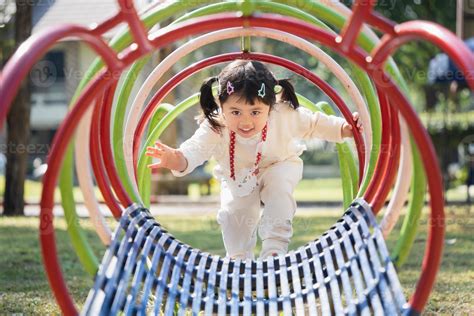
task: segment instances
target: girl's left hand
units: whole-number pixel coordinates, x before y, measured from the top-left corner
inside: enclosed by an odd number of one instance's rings
[[[345,122],[342,128],[342,136],[343,138],[348,137],[353,137],[352,125],[347,122]],[[352,118],[357,128],[360,132],[363,132],[362,121],[361,123],[360,117],[358,112],[354,112],[352,116]]]

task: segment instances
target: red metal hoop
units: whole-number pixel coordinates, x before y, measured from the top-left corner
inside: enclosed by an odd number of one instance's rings
[[[231,61],[237,59],[246,59],[257,60],[281,66],[286,68],[304,77],[317,86],[332,99],[348,122],[353,126],[353,130],[357,131],[354,135],[359,161],[359,170],[360,174],[364,174],[365,150],[365,146],[361,134],[356,127],[352,119],[352,114],[343,100],[333,88],[323,80],[313,73],[301,66],[295,63],[285,59],[271,55],[255,53],[230,53],[209,58],[194,64],[183,70],[169,80],[153,95],[142,114],[135,130],[133,144],[133,155],[134,167],[136,168],[138,160],[138,156],[140,148],[140,141],[144,133],[146,126],[164,97],[181,82],[196,72],[205,68],[219,63]]]
[[[63,279],[57,257],[52,218],[53,196],[54,188],[66,147],[80,119],[88,107],[97,97],[102,95],[114,83],[107,76],[119,72],[152,49],[161,47],[186,36],[219,29],[248,25],[258,27],[267,27],[287,32],[316,41],[335,50],[361,67],[373,78],[377,88],[389,99],[394,127],[396,110],[400,111],[407,123],[420,150],[425,170],[429,171],[428,184],[430,190],[431,224],[420,280],[417,288],[409,302],[416,312],[421,312],[429,296],[440,261],[444,235],[444,222],[442,181],[434,149],[425,130],[405,97],[390,78],[383,70],[383,64],[389,55],[402,44],[415,39],[425,39],[441,47],[455,62],[460,70],[467,74],[474,74],[474,57],[461,41],[446,29],[432,23],[419,21],[407,22],[397,26],[372,12],[375,0],[364,7],[362,0],[356,1],[356,5],[361,3],[361,7],[355,11],[338,41],[332,34],[300,21],[273,15],[238,17],[234,15],[224,14],[191,20],[172,27],[153,39],[149,39],[143,26],[136,13],[131,0],[119,0],[121,9],[120,13],[92,30],[72,25],[63,26],[29,38],[13,56],[5,67],[2,76],[3,83],[0,87],[0,127],[4,120],[21,81],[35,62],[50,47],[60,39],[71,36],[77,36],[92,47],[104,60],[106,68],[86,87],[56,134],[48,161],[48,171],[43,179],[43,189],[41,205],[40,236],[44,261],[51,286],[63,313],[68,314],[76,314],[75,308]],[[98,36],[122,21],[128,23],[137,45],[132,45],[118,55]],[[360,48],[354,45],[356,36],[365,20],[388,33],[370,56]],[[125,207],[130,202],[117,179],[115,170],[98,166],[103,170],[98,173],[104,175],[106,169],[112,186]],[[366,198],[377,211],[389,191],[385,188],[380,189]],[[106,129],[108,116],[107,102],[105,102],[101,121],[101,128]],[[394,164],[384,165],[380,172],[384,175],[392,175]],[[394,145],[398,144],[396,130],[392,129],[392,140],[386,140]],[[474,90],[474,76],[465,76],[469,86]],[[103,150],[108,153],[108,142],[102,142]]]

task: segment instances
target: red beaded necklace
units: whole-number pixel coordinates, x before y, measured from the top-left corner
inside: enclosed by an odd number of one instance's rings
[[[235,164],[234,160],[235,156],[235,150],[236,134],[234,131],[230,131],[230,142],[229,146],[230,168],[230,176],[235,182]],[[260,148],[256,156],[255,166],[255,170],[253,173],[254,175],[258,174],[258,165],[261,159],[262,154]],[[267,131],[267,124],[266,124],[262,131],[261,140],[262,142],[266,141]]]

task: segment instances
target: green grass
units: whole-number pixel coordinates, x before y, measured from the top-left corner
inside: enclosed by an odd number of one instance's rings
[[[343,196],[340,178],[329,178],[327,179],[305,179],[301,181],[297,186],[295,190],[294,195],[297,201],[343,201]]]
[[[0,217],[0,304],[1,314],[21,313],[26,314],[59,314],[59,310],[49,288],[42,265],[38,240],[38,218],[12,217]],[[474,313],[474,257],[472,249],[474,245],[474,220],[463,207],[447,209],[447,234],[442,266],[433,292],[426,310],[427,315],[450,314],[465,315]],[[159,218],[160,222],[179,239],[203,250],[222,255],[224,251],[219,228],[212,213],[204,216],[167,216]],[[68,285],[77,305],[81,307],[93,282],[80,265],[73,251],[68,238],[64,218],[55,219],[57,246],[61,263]],[[316,214],[312,213],[299,212],[294,221],[294,235],[290,248],[296,248],[324,232],[334,223],[338,216],[330,212]],[[426,238],[425,226],[418,236],[408,262],[399,270],[399,276],[407,296],[412,293],[420,272],[421,261]],[[97,256],[101,258],[105,251],[94,231],[89,219],[81,219],[80,223],[84,228]],[[389,248],[395,244],[399,227],[398,225],[388,240]],[[426,215],[423,220],[426,225]]]
[[[323,201],[338,202],[342,201],[343,197],[340,178],[329,178],[325,179],[303,179],[296,187],[294,194],[297,201]],[[41,193],[41,182],[27,180],[25,183],[25,198],[27,202],[33,203],[37,203],[40,201]],[[447,195],[446,194],[448,201],[460,201],[464,202],[466,199],[466,189],[464,185],[448,190]],[[188,194],[191,198],[198,199],[200,194],[198,187],[196,190],[195,185],[191,185],[188,189]],[[79,187],[75,187],[73,191],[74,195],[75,201],[79,203],[83,202],[83,197]],[[0,175],[0,200],[3,196],[5,182],[4,177]],[[60,198],[59,189],[56,189],[55,196],[55,202],[60,203]],[[99,200],[103,200],[97,186],[95,190]],[[213,188],[213,194],[219,194],[219,189],[217,184],[217,187]]]
[[[340,178],[328,178],[326,179],[303,179],[297,186],[294,193],[295,197],[298,201],[335,201],[339,202],[343,200],[343,196]],[[448,201],[457,202],[465,202],[467,194],[465,185],[449,189],[446,193],[446,197]],[[474,196],[471,189],[471,198],[474,198]]]
[[[42,190],[42,184],[40,181],[26,180],[24,188],[25,191],[24,196],[26,202],[31,203],[39,203],[41,198]],[[80,187],[77,186],[73,188],[73,193],[75,201],[79,203],[83,202],[83,196]],[[0,175],[0,200],[3,200],[4,189],[5,185],[5,179],[4,175]],[[56,187],[55,192],[55,203],[60,203],[61,199],[59,189],[60,188]],[[99,189],[95,186],[95,193],[99,200],[103,200]]]

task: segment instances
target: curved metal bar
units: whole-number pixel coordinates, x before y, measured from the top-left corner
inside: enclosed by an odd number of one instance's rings
[[[335,61],[320,49],[314,46],[309,42],[288,33],[268,29],[256,28],[232,28],[211,33],[197,38],[180,47],[158,65],[144,82],[133,103],[129,112],[126,127],[124,146],[124,152],[132,152],[131,145],[133,142],[133,135],[138,122],[141,111],[145,101],[156,82],[161,76],[165,72],[178,60],[183,56],[189,52],[203,46],[207,43],[234,37],[235,36],[262,36],[286,42],[302,50],[318,59],[323,64],[340,80],[342,85],[347,91],[359,111],[364,127],[364,144],[368,151],[372,146],[371,137],[372,133],[369,116],[362,96],[353,81]],[[127,169],[131,178],[135,178],[134,173],[133,160],[127,161]],[[367,168],[367,160],[364,167]],[[359,181],[363,178],[361,174]]]
[[[347,7],[338,2],[323,0],[319,3],[307,1],[285,1],[286,4],[308,11],[313,15],[321,18],[337,27],[342,27],[344,23],[341,16],[346,18],[350,16],[351,12]],[[179,15],[178,11],[186,9],[184,5],[177,3],[173,3],[161,5],[159,10],[155,12],[147,12],[143,19],[146,26],[148,27],[166,17]],[[359,38],[361,39],[360,43],[365,50],[371,50],[374,42],[378,41],[377,37],[365,24]],[[131,40],[129,33],[124,32],[115,37],[111,44],[115,50],[119,51],[127,45],[127,41]],[[394,65],[393,61],[390,61],[389,70],[391,69],[401,86],[406,87]],[[255,1],[256,9],[265,11],[265,8],[278,3],[271,3]],[[366,166],[371,176],[375,161],[375,155],[370,155],[372,161]],[[366,174],[367,177],[363,180],[363,184],[359,192],[360,195],[365,191],[370,177]],[[226,3],[230,11],[234,11],[238,9],[237,5],[230,3]],[[206,10],[206,8],[217,5],[212,5],[205,8],[196,10],[201,12],[216,13],[211,10]],[[287,7],[280,13],[284,15],[291,12],[291,8]],[[374,133],[374,142],[378,144],[378,137],[378,133]],[[359,81],[363,81],[356,70],[354,74]],[[367,139],[367,151],[371,148],[369,143],[372,139]],[[305,18],[300,15],[293,15],[303,20]],[[372,120],[375,124],[378,119],[374,119],[371,114]],[[364,124],[367,133],[369,125]],[[219,7],[224,7],[224,6],[218,3]],[[96,66],[92,67],[97,70]],[[272,7],[272,10],[276,9]]]
[[[317,26],[331,33],[335,32],[321,21],[316,18],[320,18],[337,28],[342,28],[344,25],[344,19],[348,19],[353,12],[343,4],[335,1],[323,0],[317,2],[306,0],[278,0],[270,2],[254,0],[252,3],[259,12],[272,13],[277,13],[289,17],[293,17]],[[352,76],[362,85],[362,89],[366,97],[370,112],[371,124],[364,124],[364,131],[366,144],[367,156],[365,169],[367,169],[357,195],[361,196],[365,191],[372,176],[376,161],[376,155],[371,153],[372,145],[378,146],[380,142],[380,126],[378,122],[380,120],[380,116],[377,110],[378,103],[374,99],[374,94],[372,86],[368,81],[368,77],[355,67],[353,67]],[[239,8],[232,2],[227,2],[224,4],[220,3],[207,6],[196,10],[183,16],[175,21],[182,21],[191,17],[202,16],[208,14],[213,14],[226,11],[235,11]],[[358,43],[367,51],[371,50],[379,40],[375,33],[364,24],[358,38]],[[404,82],[392,59],[387,68],[395,77],[404,90],[407,90]],[[361,112],[361,121],[366,122],[362,111]],[[388,25],[388,29],[394,25],[393,23]],[[370,126],[374,133],[368,130]],[[132,167],[128,166],[131,173]]]
[[[439,265],[442,243],[442,238],[444,234],[444,221],[443,206],[441,183],[441,178],[435,161],[436,161],[434,150],[428,136],[424,130],[416,115],[403,95],[388,77],[381,69],[370,69],[368,60],[366,60],[367,54],[355,46],[347,57],[351,59],[369,72],[373,77],[381,71],[383,75],[379,78],[375,77],[376,84],[389,96],[400,109],[412,131],[422,154],[425,165],[425,169],[432,169],[435,175],[429,178],[429,187],[432,194],[432,198],[430,202],[432,207],[432,217],[436,222],[441,221],[441,225],[437,225],[430,230],[431,241],[428,245],[427,251],[425,255],[425,262],[429,261],[435,264],[424,265],[419,285],[413,296],[414,307],[417,311],[421,311],[425,303],[433,284],[435,275]],[[241,18],[251,25],[266,27],[270,26],[279,29],[310,38],[321,42],[338,51],[333,36],[323,31],[300,22],[273,16]],[[213,18],[213,25],[220,25],[219,21],[232,27],[232,23],[239,23],[238,19],[231,17],[225,19],[224,16],[217,18]],[[191,21],[186,26],[188,33],[198,32],[196,27],[191,27]],[[204,29],[213,27],[205,21],[201,21]],[[172,38],[172,34],[164,34],[164,38]],[[199,25],[199,20],[195,26]]]
[[[401,157],[395,187],[385,212],[383,218],[380,222],[380,227],[384,237],[386,239],[394,227],[400,215],[404,205],[407,199],[413,174],[413,166],[414,160],[412,157],[413,154],[409,135],[406,124],[400,114],[399,115],[401,138]]]
[[[416,148],[415,144],[412,144],[413,160],[413,166],[414,174],[411,180],[411,186],[409,203],[408,208],[409,211],[404,218],[400,231],[400,235],[397,240],[397,242],[392,251],[391,256],[396,266],[400,267],[406,260],[409,256],[410,250],[416,238],[416,234],[420,225],[420,219],[425,202],[427,177],[426,177],[425,173],[418,149]]]
[[[321,3],[317,3],[308,1],[284,1],[290,5],[308,11],[315,16],[321,17],[324,20],[336,26],[343,27],[343,21],[337,13],[341,14],[344,17],[348,17],[351,11],[341,3],[326,0],[322,0]],[[148,27],[167,17],[179,15],[179,11],[186,9],[180,2],[161,5],[159,10],[155,12],[147,12],[143,19],[146,26]],[[363,31],[360,35],[361,40],[360,43],[366,50],[371,50],[374,42],[378,41],[376,35],[364,24]],[[127,45],[131,38],[129,33],[125,32],[115,37],[111,44],[115,50],[120,51]],[[398,83],[404,87],[405,85],[394,64],[391,60],[389,67],[396,76]],[[267,7],[274,3],[255,1],[257,9],[265,11],[264,7]],[[375,155],[371,155],[371,161],[367,167],[371,175],[375,162]],[[363,182],[363,186],[360,189],[359,194],[362,194],[367,186],[368,180],[372,177],[366,177]],[[231,11],[237,10],[237,5],[229,3],[229,7]],[[89,73],[95,73],[98,69],[97,60],[92,68],[95,69]],[[365,78],[361,78],[358,74],[358,70],[353,74],[362,82]],[[379,137],[378,133],[374,133],[374,143],[379,143],[375,139]],[[287,5],[285,9],[279,13],[286,14],[289,9]],[[83,86],[86,81],[91,79],[85,78],[88,80],[83,80],[79,86]],[[376,120],[371,114],[372,120],[377,127]],[[366,133],[370,125],[364,124]],[[296,17],[303,18],[299,15],[293,15]],[[214,13],[211,9],[207,13]],[[366,146],[369,151],[371,146]],[[367,141],[369,145],[370,137]],[[370,104],[371,108],[374,105]],[[197,11],[203,11],[200,9]]]
[[[238,59],[242,59],[257,60],[270,63],[284,67],[306,78],[316,85],[333,100],[349,123],[353,126],[354,133],[354,138],[357,146],[357,150],[359,158],[359,170],[362,175],[364,171],[365,155],[364,145],[361,134],[356,127],[352,118],[352,114],[342,99],[332,87],[323,80],[308,70],[298,64],[282,58],[265,54],[253,53],[230,53],[209,58],[194,64],[183,70],[168,81],[161,87],[151,99],[143,112],[141,116],[134,134],[133,145],[133,165],[135,169],[137,165],[140,142],[148,122],[156,109],[168,92],[185,79],[194,73],[204,68],[215,64]]]
[[[123,19],[122,18],[122,12],[120,12],[115,15],[102,22],[100,25],[93,25],[90,30],[92,35],[98,36],[102,35],[108,31],[112,29],[121,23]]]
[[[429,229],[427,244],[425,251],[420,278],[417,287],[410,300],[411,307],[420,314],[427,301],[435,280],[436,274],[439,267],[444,242],[445,226],[444,203],[442,179],[434,148],[427,133],[419,119],[416,113],[410,105],[407,99],[391,80],[385,72],[380,76],[380,69],[376,69],[368,72],[375,78],[375,82],[378,88],[383,89],[389,98],[392,105],[397,107],[405,119],[419,148],[421,155],[425,172],[429,171],[430,175],[427,180],[430,193],[430,204],[431,210],[430,219],[431,225]],[[376,201],[367,201],[372,205],[376,204]]]
[[[367,70],[374,79],[377,86],[386,93],[393,105],[397,106],[409,125],[422,154],[425,170],[430,170],[430,176],[428,180],[431,196],[430,202],[432,209],[431,219],[433,224],[430,229],[429,240],[419,284],[411,300],[414,309],[420,312],[425,304],[433,284],[435,275],[439,265],[444,233],[444,220],[441,178],[433,147],[426,132],[423,128],[415,113],[404,96],[380,67],[371,67],[370,60],[366,60],[367,54],[355,46],[348,54],[344,54],[335,44],[334,37],[326,32],[297,21],[269,15],[265,16],[243,18],[229,17],[212,17],[212,24],[207,21],[199,21],[190,22],[174,34],[164,33],[160,43],[157,38],[153,44],[162,47],[170,41],[190,34],[194,34],[204,30],[211,30],[224,25],[224,27],[237,26],[243,22],[251,25],[276,28],[316,40],[338,51]],[[52,230],[52,192],[58,172],[58,163],[62,160],[58,158],[50,164],[56,167],[49,170],[44,179],[45,189],[42,200],[42,232]],[[69,117],[76,119],[75,115],[81,116],[94,96],[107,87],[108,83],[102,78],[105,72],[101,72],[101,81],[94,81],[95,85],[86,91],[94,94],[84,94],[80,99],[81,106],[71,112]],[[59,269],[54,242],[54,232],[41,234],[43,253],[48,263],[48,253],[57,261],[46,265],[48,269]],[[70,121],[64,121],[72,124],[61,126],[61,137],[57,137],[51,152],[61,157],[68,140],[71,136],[76,124]],[[63,311],[75,312],[73,305],[65,287],[61,287],[57,284],[52,284],[53,288]],[[125,63],[133,61],[138,55],[131,52],[123,58]],[[48,278],[64,282],[61,275],[54,277],[48,272]],[[7,82],[12,82],[10,73]],[[9,105],[11,98],[4,102]],[[51,243],[53,247],[44,247]],[[1,114],[0,119],[5,118]],[[3,90],[0,95],[4,95]]]
[[[371,60],[361,48],[355,47],[347,54],[340,50],[335,43],[333,36],[321,30],[297,21],[271,16],[273,17],[247,17],[249,25],[282,29],[288,32],[313,39],[332,48],[359,65],[371,75],[377,87],[387,94],[392,105],[396,106],[404,117],[420,150],[425,170],[431,172],[427,180],[430,193],[430,205],[432,210],[430,218],[433,223],[430,229],[420,280],[416,289],[409,302],[415,311],[421,312],[426,303],[434,283],[436,273],[439,267],[443,245],[444,231],[444,202],[442,186],[442,179],[433,145],[428,135],[418,117],[406,98],[380,66],[372,65]],[[467,73],[468,68],[471,72],[474,64],[468,61],[457,64]],[[469,52],[469,60],[474,58]],[[367,201],[374,205],[374,201]],[[463,58],[459,55],[457,59]],[[461,45],[465,49],[464,43]]]
[[[398,113],[395,108],[389,105],[390,119],[390,125],[391,129],[390,134],[390,144],[388,149],[388,158],[389,158],[384,174],[383,180],[380,184],[375,193],[374,200],[376,203],[373,208],[378,209],[382,208],[385,203],[385,200],[389,193],[395,181],[396,174],[399,167],[400,155],[400,129],[398,117]]]
[[[1,128],[14,97],[16,96],[20,83],[37,60],[54,44],[61,39],[68,37],[78,37],[93,48],[102,58],[110,69],[117,69],[123,67],[123,63],[118,59],[114,51],[99,37],[92,35],[90,31],[82,26],[72,25],[65,25],[63,26],[51,28],[42,33],[33,36],[28,39],[20,46],[7,63],[2,73],[2,85],[0,85],[0,128]]]
[[[112,146],[111,147],[110,124],[112,107],[115,91],[117,87],[117,80],[115,80],[114,84],[106,91],[104,100],[101,104],[102,109],[98,120],[92,120],[98,123],[98,126],[100,146],[98,146],[99,154],[103,163],[109,179],[116,194],[122,205],[129,205],[133,202],[121,182],[116,169],[113,159],[108,159],[105,157],[113,157]]]
[[[448,30],[441,26],[430,22],[420,21],[413,21],[404,23],[396,27],[397,37],[386,36],[374,51],[373,56],[373,62],[375,66],[381,67],[385,61],[389,54],[393,53],[397,48],[408,41],[419,39],[425,39],[435,44],[445,51],[465,74],[470,74],[474,73],[474,54],[468,50],[464,43]],[[432,224],[428,238],[428,246],[425,253],[423,264],[423,271],[416,291],[410,300],[410,302],[415,310],[421,311],[427,300],[439,266],[443,243],[444,233],[444,214],[441,207],[435,205],[434,199],[440,200],[438,205],[443,205],[444,201],[443,195],[443,191],[441,187],[442,180],[436,160],[432,161],[428,161],[424,158],[425,171],[430,171],[430,177],[427,178],[430,190],[430,202],[432,206],[432,214],[431,218]],[[427,152],[431,152],[434,156],[434,149],[431,143],[421,144],[417,142],[422,155]],[[380,84],[385,86],[392,84],[391,80],[382,75],[379,80]],[[466,80],[473,91],[474,89],[474,77],[470,76],[466,76]],[[420,126],[418,133],[420,137],[428,138],[426,131]],[[439,191],[439,195],[433,196],[432,186],[440,186],[435,191]],[[400,99],[404,99],[403,95],[397,95],[396,98]],[[394,90],[394,94],[399,94],[399,91]],[[393,89],[392,86],[387,89]],[[398,102],[395,98],[394,102]]]
[[[86,158],[90,156],[90,147],[89,143],[92,114],[92,108],[89,109],[79,123],[76,134],[75,151],[76,172],[78,180],[83,196],[85,205],[89,212],[91,222],[94,226],[96,231],[104,245],[109,245],[111,241],[111,237],[112,233],[101,212],[101,208],[95,195],[93,182],[89,165],[90,159]]]
[[[381,68],[389,56],[393,54],[398,47],[410,41],[424,39],[434,44],[443,50],[454,62],[460,70],[464,72],[466,80],[473,91],[474,89],[474,55],[473,52],[469,50],[463,41],[457,37],[450,31],[442,26],[428,21],[410,21],[398,25],[395,29],[397,35],[385,35],[382,40],[372,52],[372,58],[371,67],[376,67]]]
[[[92,218],[97,218],[93,222],[101,239],[107,243],[110,238],[110,232],[107,228],[95,196],[93,187],[92,180],[89,174],[89,165],[90,160],[85,157],[89,157],[89,139],[88,134],[84,139],[76,138],[78,143],[80,143],[88,148],[79,151],[75,154],[87,152],[88,154],[81,156],[76,160],[79,180],[84,197],[84,201],[89,209]],[[65,215],[69,218],[68,223],[75,223],[74,218],[77,218],[72,191],[72,166],[73,162],[72,155],[72,150],[68,150],[65,156],[59,182],[62,203]],[[83,249],[90,249],[90,247],[84,238],[77,238],[77,234],[72,234],[81,226],[68,224],[67,228],[72,240],[74,248],[81,262],[88,272],[94,274],[98,264],[96,259],[95,267],[91,265],[92,260],[84,260],[95,256],[91,251],[87,252]],[[123,15],[121,10],[119,13],[105,21],[96,27],[92,26],[91,35],[100,35],[123,21]],[[86,80],[81,81],[78,89],[74,95],[73,102],[79,96],[78,92],[84,88],[85,82],[91,80],[94,72],[90,71],[85,76]],[[96,69],[103,67],[100,57],[96,59]],[[126,48],[126,44],[121,48],[116,46],[112,47],[115,51],[120,51]],[[81,168],[88,171],[84,172],[79,171]],[[116,185],[116,189],[120,190],[120,187]],[[82,247],[78,242],[82,242]],[[106,170],[110,172],[111,168]]]
[[[388,166],[392,148],[391,136],[390,133],[392,128],[391,123],[392,123],[391,118],[389,104],[387,97],[380,89],[377,90],[379,98],[381,112],[382,126],[382,138],[380,148],[377,148],[378,152],[378,157],[377,162],[373,176],[369,185],[365,193],[364,198],[368,201],[372,201],[379,187],[385,179],[387,167]]]
[[[347,19],[351,16],[352,11],[343,4],[337,1],[323,0],[316,2],[311,1],[289,0],[276,0],[276,2],[283,3],[290,6],[302,9],[308,13],[318,17],[337,28],[342,29]],[[367,188],[374,171],[377,158],[377,154],[375,150],[372,151],[372,147],[378,147],[380,143],[381,128],[380,123],[380,114],[378,110],[378,103],[375,99],[372,89],[366,90],[364,83],[368,80],[365,74],[363,76],[355,67],[353,74],[354,79],[363,84],[362,88],[370,110],[371,120],[373,146],[368,146],[369,156],[367,160],[366,172],[358,193],[359,198],[363,195]],[[371,51],[379,40],[378,36],[369,28],[367,24],[364,24],[357,38],[357,43],[366,51]],[[402,91],[409,91],[403,79],[392,58],[390,58],[386,68],[389,73],[393,75],[397,83],[402,89]],[[389,33],[393,33],[393,22],[387,24],[387,30],[383,30]],[[406,193],[405,196],[399,195],[396,196],[397,200],[406,200]],[[405,176],[409,177],[411,176],[405,173]],[[405,135],[409,134],[406,129]],[[402,193],[402,190],[395,191]]]
[[[120,218],[122,211],[111,188],[111,183],[107,173],[103,158],[101,154],[99,127],[97,123],[95,124],[91,124],[90,137],[90,156],[92,168],[93,169],[97,184],[102,194],[107,205],[115,218]],[[92,122],[99,122],[100,116],[101,105],[104,101],[105,96],[98,97],[93,111]],[[112,87],[116,84],[116,80],[111,86]]]
[[[85,90],[86,93],[82,94],[59,128],[53,140],[48,160],[48,169],[43,178],[43,188],[41,201],[40,224],[40,229],[39,234],[44,263],[50,285],[62,312],[66,315],[76,315],[77,313],[72,299],[65,284],[57,256],[55,240],[55,235],[53,223],[54,189],[61,165],[62,159],[67,147],[69,141],[79,120],[97,95],[111,84],[104,78],[111,73],[104,70],[99,75]]]
[[[415,154],[412,150],[408,128],[402,116],[399,115],[400,126],[402,139],[402,155],[396,183],[391,196],[389,204],[384,212],[384,216],[380,223],[380,225],[385,239],[392,230],[396,223],[403,207],[408,198],[409,201],[408,214],[415,213],[422,210],[416,208],[421,207],[419,203],[412,203],[412,198],[425,195],[420,190],[425,190],[417,186],[413,186],[412,193],[409,198],[410,184],[413,177],[421,177],[420,173],[413,173],[413,163],[417,163],[422,164],[413,157]],[[325,5],[332,8],[340,14],[347,17],[353,12],[342,3],[328,0],[321,0]],[[406,85],[401,78],[391,57],[387,67],[394,75],[398,85],[402,88],[403,91],[407,91]],[[378,37],[367,25],[363,25],[360,36],[362,39],[365,34],[372,43],[377,43],[380,41]],[[377,19],[383,19],[386,26],[378,25],[379,29],[390,34],[395,34],[394,30],[396,25],[393,21],[386,19],[382,16],[378,16]],[[402,232],[399,240],[405,240],[404,233]],[[411,230],[416,231],[416,227],[412,227]],[[369,47],[362,46],[368,51]],[[411,247],[404,247],[405,251]],[[422,179],[416,179],[417,183]],[[376,25],[374,20],[371,24]],[[410,232],[410,228],[405,231]],[[372,19],[371,15],[368,20]],[[408,241],[407,244],[412,244]],[[365,173],[368,174],[369,170]]]
[[[341,32],[341,36],[336,38],[336,40],[340,45],[340,49],[346,52],[350,50],[354,45],[357,37],[361,29],[364,22],[368,19],[372,11],[376,1],[366,1],[356,0],[352,7],[352,13],[349,19],[344,26]]]
[[[93,181],[91,177],[90,162],[90,144],[89,144],[92,115],[93,110],[91,108],[81,121],[76,133],[75,146],[75,153],[76,173],[78,177],[80,187],[84,197],[84,202],[89,212],[92,221],[100,238],[105,245],[109,244],[111,240],[111,232],[101,212],[101,208],[94,193]],[[114,125],[114,145],[117,146],[116,142],[121,142],[123,136],[115,135],[119,130],[121,133],[122,124],[120,122],[120,114],[115,113],[115,119],[119,120]],[[113,156],[117,165],[117,172],[120,172],[120,163],[124,163],[125,157],[118,152],[114,152]],[[134,200],[138,201],[138,195],[132,190],[130,191],[127,190]],[[126,188],[128,178],[121,177],[120,183]],[[128,97],[118,96],[119,103],[127,102]],[[123,109],[124,106],[117,106]]]
[[[114,114],[112,137],[114,159],[119,177],[128,193],[132,196],[134,201],[142,203],[140,196],[136,188],[132,182],[127,170],[127,162],[130,158],[127,153],[125,144],[127,140],[127,134],[126,125],[124,124],[127,110],[127,105],[129,102],[132,90],[135,85],[137,76],[151,57],[147,56],[134,63],[127,72],[120,84],[119,93],[117,94],[116,103],[113,110]],[[144,83],[140,83],[140,89],[136,97],[140,95]],[[130,111],[133,107],[133,106],[130,107]]]
[[[132,0],[118,0],[121,9],[121,13],[123,17],[127,22],[129,26],[135,40],[138,45],[138,49],[141,54],[146,54],[151,51],[152,51],[153,47],[148,39],[146,28],[144,26],[138,15]]]

